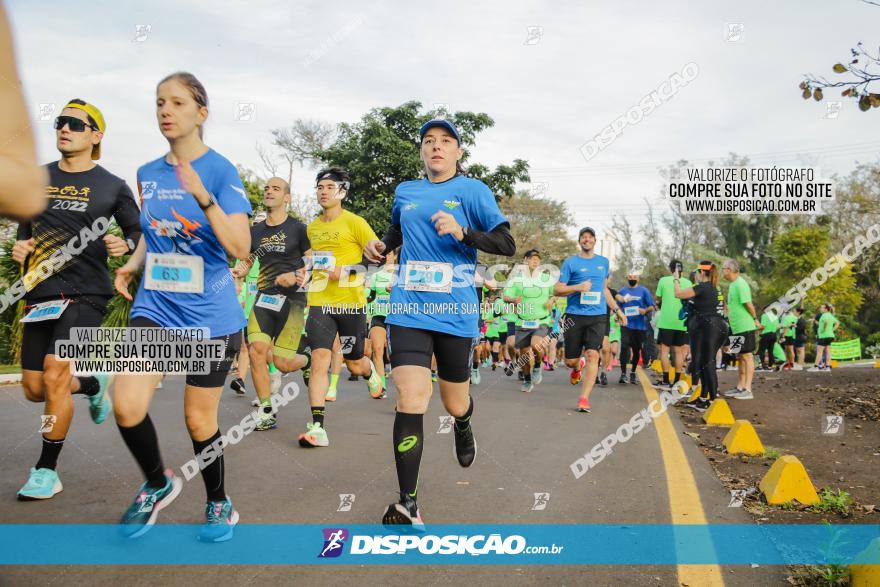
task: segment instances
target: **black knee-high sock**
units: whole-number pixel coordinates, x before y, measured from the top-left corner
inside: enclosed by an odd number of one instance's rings
[[[395,415],[393,430],[393,438],[396,466],[400,492],[415,497],[417,490],[420,464],[423,447],[423,414],[411,414],[398,411]]]
[[[64,439],[56,440],[51,440],[43,436],[42,441],[42,448],[40,456],[35,468],[38,469],[42,468],[54,470],[56,469],[58,457],[63,446]]]
[[[454,417],[454,425],[457,430],[462,431],[467,429],[470,425],[470,420],[473,413],[474,407],[474,403],[472,397],[469,397],[469,407],[467,411],[463,416],[459,417]]]
[[[94,396],[99,392],[100,388],[99,384],[96,378],[92,376],[81,376],[77,377],[80,383],[80,388],[77,393],[83,394],[87,396]]]
[[[227,498],[224,486],[224,461],[223,450],[215,452],[216,457],[215,460],[202,469],[201,474],[206,490],[208,500],[213,501],[223,501]],[[192,439],[194,453],[197,457],[206,448],[211,445],[221,437],[219,429],[210,438],[200,441]]]
[[[165,486],[166,481],[155,428],[148,413],[143,421],[133,427],[128,428],[117,425],[127,446],[142,470],[150,487],[160,488]]]
[[[495,351],[493,351],[491,352],[493,363],[498,363],[499,359],[499,352]]]

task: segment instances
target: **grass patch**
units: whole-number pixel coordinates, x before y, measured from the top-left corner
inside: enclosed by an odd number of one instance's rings
[[[835,491],[825,487],[819,494],[820,501],[818,504],[811,506],[811,510],[815,512],[826,513],[836,513],[844,517],[848,517],[851,512],[851,508],[854,503],[853,499],[849,493],[841,489]]]
[[[22,368],[18,365],[0,365],[0,374],[7,374],[20,373]]]
[[[807,565],[798,569],[793,576],[796,585],[803,587],[839,587],[849,585],[849,569],[844,565]]]
[[[762,456],[766,459],[770,459],[775,460],[781,457],[782,455],[777,449],[767,446]]]

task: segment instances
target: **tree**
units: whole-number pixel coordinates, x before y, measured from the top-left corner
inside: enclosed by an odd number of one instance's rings
[[[880,80],[880,72],[876,71],[880,64],[880,55],[873,55],[864,48],[863,43],[859,42],[856,47],[850,49],[852,60],[847,64],[839,62],[832,66],[832,71],[837,74],[849,73],[853,77],[841,81],[831,82],[825,78],[809,74],[805,75],[799,86],[805,100],[812,98],[817,101],[822,101],[824,97],[824,89],[844,87],[841,96],[857,101],[859,109],[864,112],[874,108],[880,107],[880,93],[873,93],[868,89],[871,83]]]
[[[258,144],[256,149],[266,171],[271,176],[285,177],[280,173],[285,173],[287,182],[293,184],[293,171],[295,165],[314,167],[321,163],[316,154],[327,146],[334,134],[334,128],[331,124],[321,121],[297,119],[290,127],[272,130],[272,144],[285,166],[284,171],[279,171],[279,165],[273,153]]]
[[[568,230],[574,226],[573,218],[564,202],[534,196],[520,189],[513,197],[502,199],[499,204],[502,212],[511,224],[511,231],[517,246],[517,253],[513,259],[480,253],[479,262],[489,266],[500,264],[512,265],[520,260],[525,252],[530,249],[538,249],[542,256],[542,263],[559,267],[564,259],[577,252],[577,242],[568,236]]]
[[[312,151],[314,159],[324,165],[341,166],[349,172],[352,178],[352,185],[346,201],[348,209],[364,217],[380,237],[390,224],[390,214],[395,187],[401,182],[419,178],[424,170],[420,159],[418,133],[420,126],[437,115],[437,111],[421,112],[422,104],[412,100],[397,107],[373,108],[356,123],[342,123],[337,126],[334,140],[329,146]],[[471,164],[468,174],[485,182],[498,198],[513,196],[516,182],[529,182],[528,165],[525,161],[517,159],[510,165],[498,165],[493,172],[483,165]],[[464,156],[461,162],[466,165],[477,134],[493,126],[494,122],[486,113],[459,112],[449,115],[444,114],[459,129]]]

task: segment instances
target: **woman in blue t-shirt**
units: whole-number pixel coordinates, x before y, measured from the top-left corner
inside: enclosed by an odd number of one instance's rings
[[[438,119],[426,122],[420,129],[421,158],[425,166],[425,177],[420,180],[404,182],[396,188],[390,229],[382,241],[371,241],[365,248],[365,255],[372,262],[380,262],[383,252],[401,245],[398,278],[391,291],[390,306],[386,320],[393,379],[398,391],[397,407],[393,429],[393,441],[401,500],[389,506],[383,517],[383,524],[423,525],[415,499],[423,444],[423,420],[433,388],[431,378],[431,357],[436,356],[441,397],[448,413],[454,417],[454,440],[456,457],[462,467],[469,467],[477,454],[470,422],[474,404],[469,394],[470,360],[479,336],[479,305],[474,283],[477,250],[509,256],[515,254],[515,244],[506,219],[501,213],[490,189],[480,181],[465,176],[459,162],[463,155],[459,132],[451,122]]]
[[[143,235],[131,259],[117,271],[115,286],[118,292],[131,301],[128,284],[146,261],[146,267],[131,310],[131,328],[206,328],[205,337],[222,344],[221,360],[211,361],[209,374],[187,374],[184,401],[185,419],[196,457],[183,468],[188,478],[200,468],[207,493],[206,522],[198,538],[212,543],[230,539],[239,517],[224,489],[224,461],[217,415],[222,386],[241,343],[239,333],[246,323],[230,273],[227,255],[246,259],[251,248],[248,222],[251,206],[234,165],[202,142],[202,129],[208,115],[208,99],[203,85],[191,74],[179,72],[164,78],[157,87],[156,112],[160,130],[169,143],[170,152],[138,169]],[[147,478],[121,521],[125,534],[134,537],[145,533],[155,522],[158,511],[168,506],[181,490],[182,481],[162,465],[156,431],[147,411],[161,374],[122,374],[116,378],[114,398],[117,424],[125,442]]]

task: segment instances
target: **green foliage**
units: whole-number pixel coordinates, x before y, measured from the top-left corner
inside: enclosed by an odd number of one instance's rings
[[[353,212],[365,218],[378,235],[382,235],[390,224],[390,212],[393,201],[394,190],[400,182],[421,178],[424,167],[419,155],[418,131],[421,125],[435,116],[436,112],[421,113],[422,104],[413,100],[396,107],[374,108],[354,124],[344,123],[338,125],[337,136],[332,144],[315,152],[316,159],[328,166],[341,166],[349,172],[352,178],[352,185],[345,206]],[[500,165],[491,173],[485,165],[471,164],[468,174],[485,182],[498,198],[513,196],[516,182],[529,182],[528,163],[517,159],[510,165]],[[460,131],[464,153],[462,164],[467,167],[470,148],[474,146],[477,134],[493,126],[494,122],[486,113],[458,112],[447,117]]]
[[[809,565],[799,569],[793,578],[795,582],[794,584],[803,587],[844,587],[850,584],[850,576],[848,567],[844,565],[832,564],[834,565]]]
[[[766,446],[764,452],[763,457],[767,459],[776,460],[782,456],[780,452],[776,449],[772,447]]]
[[[840,489],[835,491],[825,487],[819,494],[820,502],[810,508],[814,511],[822,513],[836,513],[844,517],[849,517],[854,501],[850,494],[844,490]]]

